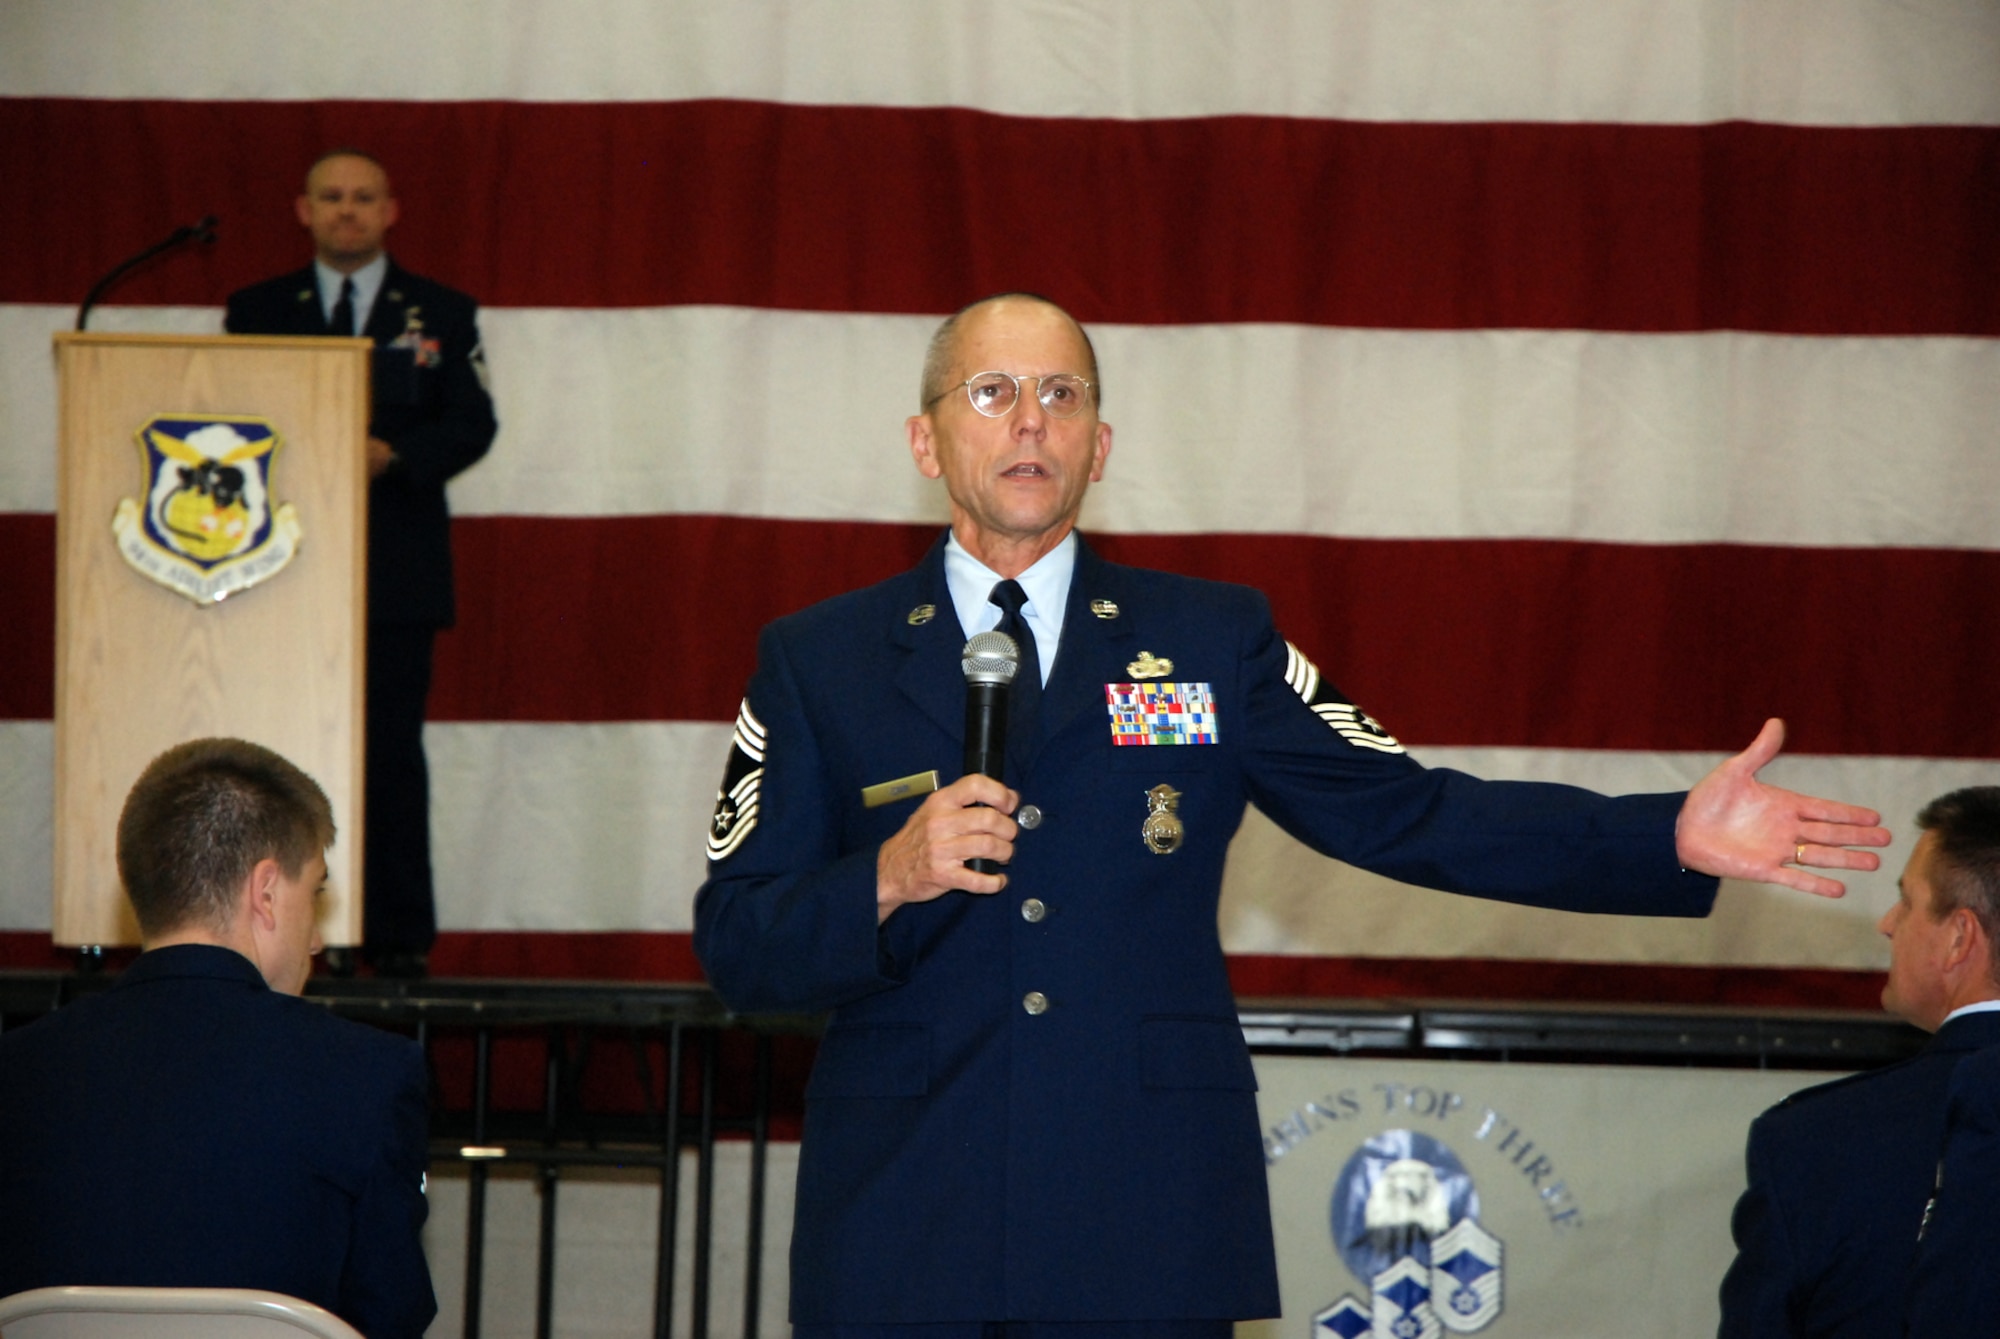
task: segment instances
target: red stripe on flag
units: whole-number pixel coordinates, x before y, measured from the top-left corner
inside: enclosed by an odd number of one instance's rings
[[[56,524],[53,513],[0,513],[0,604],[0,623],[8,642],[0,671],[0,719],[51,719],[54,707],[55,587]]]
[[[1281,631],[1316,660],[1323,672],[1403,738],[1437,745],[1734,751],[1770,713],[1788,717],[1793,751],[1955,757],[2000,757],[2000,731],[1983,666],[2000,663],[2000,552],[1617,545],[1546,541],[1383,541],[1247,535],[1092,537],[1106,558],[1258,586],[1270,595]],[[457,521],[462,626],[441,640],[433,718],[545,720],[732,719],[753,664],[756,631],[774,617],[906,569],[938,534],[930,527],[700,517],[570,519],[501,517]]]
[[[1281,632],[1315,659],[1325,675],[1407,741],[1435,745],[1722,751],[1741,747],[1767,714],[1787,717],[1793,752],[2000,758],[2000,719],[1990,709],[1990,665],[2000,662],[2000,553],[1985,551],[1614,545],[1548,541],[1388,541],[1240,535],[1104,536],[1091,541],[1106,558],[1258,586],[1270,595]],[[731,720],[753,667],[755,634],[770,619],[908,568],[937,536],[932,527],[695,516],[593,518],[483,517],[456,521],[461,623],[439,641],[432,719],[538,721]],[[9,562],[8,599],[24,633],[0,685],[0,718],[47,719],[52,709],[53,525],[45,515],[0,515],[0,556]]]
[[[34,243],[0,249],[0,301],[73,302],[112,264],[201,214],[222,216],[215,247],[162,260],[118,289],[119,302],[205,304],[307,257],[290,205],[302,166],[329,144],[367,144],[391,165],[406,207],[393,241],[401,259],[501,306],[599,307],[712,304],[827,311],[943,312],[988,292],[1025,287],[1052,295],[1086,320],[1143,323],[1260,321],[1394,328],[1736,329],[1807,333],[2000,335],[2000,127],[1822,128],[1766,125],[1388,124],[1246,116],[1148,121],[1030,119],[963,110],[814,107],[723,101],[639,104],[138,101],[0,98],[0,174],[9,183],[14,233]]]

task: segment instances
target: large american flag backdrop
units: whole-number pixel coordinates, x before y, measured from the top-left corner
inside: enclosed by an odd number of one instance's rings
[[[1624,790],[1679,788],[1780,714],[1792,740],[1772,779],[1880,807],[1900,839],[1843,903],[1730,884],[1707,922],[1658,924],[1491,907],[1385,883],[1307,853],[1254,814],[1235,845],[1221,926],[1244,992],[1871,1004],[1883,951],[1874,933],[1923,799],[2000,775],[2000,451],[2000,6],[1966,3],[1283,3],[650,3],[11,3],[0,8],[0,627],[0,945],[10,963],[48,961],[55,437],[51,335],[112,263],[206,212],[222,217],[220,241],[157,263],[118,288],[95,328],[216,332],[225,293],[306,258],[290,205],[303,166],[325,146],[365,145],[389,164],[403,205],[396,257],[478,296],[503,430],[491,457],[453,485],[462,621],[441,643],[431,718],[443,971],[683,979],[706,820],[761,623],[910,564],[946,515],[903,447],[924,340],[940,315],[988,291],[1030,288],[1067,305],[1096,333],[1118,448],[1083,525],[1110,557],[1262,586],[1286,635],[1426,762]]]

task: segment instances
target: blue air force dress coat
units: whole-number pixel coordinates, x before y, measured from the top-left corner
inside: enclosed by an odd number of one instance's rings
[[[403,269],[391,261],[363,332],[377,345],[372,364],[370,433],[394,447],[398,463],[371,483],[369,502],[369,617],[372,622],[444,628],[454,623],[455,607],[446,482],[485,456],[497,432],[473,298]],[[224,327],[231,334],[326,336],[328,332],[314,267],[310,267],[239,290],[229,297]]]
[[[2000,1197],[2000,1044],[1964,1058],[1953,1074],[1947,1105],[1946,1127],[1934,1198],[1927,1215],[1910,1283],[1907,1334],[1925,1339],[1993,1339],[2000,1334],[2000,1215],[1994,1208]],[[2000,1014],[1974,1015],[1990,1020],[2000,1030]]]
[[[709,837],[710,873],[696,901],[696,947],[715,989],[737,1011],[833,1011],[808,1088],[792,1254],[792,1313],[795,1323],[1236,1318],[1276,1315],[1278,1301],[1255,1087],[1216,928],[1225,853],[1249,802],[1316,849],[1405,881],[1544,906],[1645,914],[1704,915],[1716,881],[1679,870],[1672,839],[1679,795],[1608,798],[1562,786],[1486,782],[1418,765],[1277,634],[1257,591],[1104,563],[1080,544],[1056,662],[1038,710],[1039,733],[1007,765],[1025,807],[1005,891],[904,906],[877,928],[875,854],[917,801],[865,808],[861,788],[935,768],[946,783],[960,775],[964,724],[963,637],[945,584],[942,539],[917,570],[778,621],[764,631]],[[1173,666],[1147,683],[1207,707],[1212,743],[1114,746],[1105,685],[1131,682],[1146,656]],[[1179,848],[1158,855],[1141,836],[1152,788],[1178,791]]]
[[[368,617],[365,805],[369,822],[365,864],[364,938],[369,951],[428,951],[436,933],[430,845],[428,771],[422,739],[436,631],[455,622],[455,595],[446,482],[485,456],[498,430],[472,298],[412,273],[390,262],[362,333],[373,340],[370,434],[391,444],[397,460],[370,484],[368,530]],[[314,266],[237,291],[229,298],[225,326],[230,333],[323,336],[329,333]]]
[[[405,1038],[332,1016],[320,1007],[270,990],[250,960],[221,947],[182,945],[145,952],[112,988],[0,1037],[0,1294],[56,1285],[222,1286],[271,1290],[318,1303],[374,1339],[421,1335],[437,1311],[419,1235],[426,1216],[427,1082],[422,1052]]]
[[[1888,1067],[1805,1089],[1764,1112],[1751,1126],[1746,1155],[1748,1184],[1733,1213],[1732,1230],[1739,1251],[1721,1286],[1722,1339],[1786,1336],[1796,1339],[1877,1339],[1902,1333],[1903,1298],[1924,1211],[1935,1181],[1952,1073],[1967,1056],[2000,1044],[2000,1013],[1964,1015],[1943,1025],[1920,1054]]]

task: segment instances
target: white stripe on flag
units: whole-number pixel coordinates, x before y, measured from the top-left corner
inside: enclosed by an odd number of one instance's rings
[[[2000,453],[1991,448],[2000,413],[2000,340],[1956,338],[1800,338],[1727,332],[1669,335],[1526,331],[1415,332],[1250,325],[1094,327],[1117,449],[1083,516],[1085,528],[1117,533],[1223,532],[1393,538],[1555,538],[1627,543],[1733,543],[1853,547],[2000,548]],[[681,306],[638,310],[490,309],[481,316],[503,431],[490,457],[451,485],[458,515],[721,514],[768,518],[943,523],[943,497],[911,467],[901,424],[917,405],[917,371],[934,319]],[[53,509],[54,381],[47,340],[72,317],[53,306],[0,305],[0,512]],[[104,329],[217,330],[220,314],[201,308],[111,309]]]
[[[799,0],[721,5],[702,0],[584,0],[494,8],[471,0],[270,3],[257,0],[10,0],[0,11],[0,95],[98,98],[641,101],[728,98],[804,104],[970,108],[1022,116],[1142,118],[1245,114],[1385,121],[1518,121],[1680,123],[1738,120],[1839,125],[2000,124],[2000,9],[1982,0],[1927,0],[1891,6],[1872,0],[1764,0],[1760,3],[1538,0],[1502,5],[1411,4],[1398,0],[1341,0],[1279,6],[1254,0],[1047,0],[998,6],[978,0]]]
[[[708,822],[733,727],[725,722],[598,725],[454,724],[428,726],[440,919],[447,931],[688,931],[693,895],[703,875]],[[1716,917],[1689,922],[1586,916],[1501,906],[1396,885],[1316,856],[1254,813],[1232,846],[1222,917],[1225,946],[1232,952],[1347,956],[1504,958],[1875,969],[1885,960],[1873,923],[1895,898],[1895,879],[1910,847],[1914,812],[1931,797],[1959,786],[1991,782],[1993,765],[1985,761],[1787,755],[1764,774],[1777,785],[1876,804],[1898,838],[1877,874],[1852,877],[1848,898],[1831,902],[1782,889],[1727,884]],[[0,931],[48,929],[53,728],[46,722],[0,722]],[[1425,748],[1420,760],[1488,776],[1560,781],[1616,793],[1679,789],[1720,759],[1701,754]]]

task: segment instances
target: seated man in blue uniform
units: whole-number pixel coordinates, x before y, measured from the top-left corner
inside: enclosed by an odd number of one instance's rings
[[[335,827],[326,796],[312,779],[279,755],[240,740],[208,739],[182,744],[153,760],[127,798],[117,831],[118,869],[140,925],[145,950],[114,986],[0,1038],[0,1295],[58,1285],[196,1286],[265,1289],[319,1304],[374,1339],[420,1336],[437,1311],[419,1235],[425,1217],[428,1087],[422,1051],[411,1041],[333,1015],[298,998],[318,947],[316,904]]]
[[[467,295],[401,268],[385,253],[385,235],[400,213],[385,170],[372,157],[354,150],[335,150],[313,163],[294,209],[316,247],[314,264],[231,294],[225,326],[231,334],[366,336],[373,340],[369,437],[368,610],[363,954],[383,976],[422,976],[436,933],[430,845],[428,775],[422,735],[436,633],[454,622],[455,607],[446,482],[485,456],[497,432],[474,301]]]
[[[1948,1090],[1962,1060],[2000,1048],[2000,967],[1993,950],[2000,927],[2000,786],[1955,791],[1931,802],[1917,817],[1922,833],[1899,880],[1900,896],[1877,927],[1891,942],[1891,966],[1882,996],[1884,1008],[1934,1035],[1923,1052],[1897,1065],[1802,1090],[1762,1114],[1751,1126],[1747,1151],[1748,1185],[1732,1217],[1738,1254],[1721,1286],[1721,1335],[1870,1339],[1901,1334],[1905,1289],[1944,1143]],[[2000,1334],[2000,1314],[1981,1315],[1980,1335]],[[1978,1217],[1990,1217],[1993,1185],[1976,1197]],[[1927,1325],[1910,1331],[1918,1335],[1954,1333]],[[1994,1261],[1982,1257],[1978,1269],[1990,1276]]]
[[[1888,838],[1871,812],[1768,788],[1754,778],[1782,740],[1777,722],[1689,793],[1611,798],[1561,786],[1493,782],[1422,767],[1279,636],[1257,591],[1102,562],[1073,530],[1087,486],[1102,477],[1112,443],[1093,351],[1081,327],[1045,299],[1007,294],[959,312],[933,338],[907,440],[918,470],[946,485],[952,525],[915,571],[782,619],[764,631],[711,828],[709,876],[696,900],[696,946],[713,985],[735,1010],[833,1011],[809,1085],[792,1247],[791,1312],[799,1339],[863,1336],[1227,1336],[1232,1321],[1279,1312],[1253,1069],[1239,1029],[1216,924],[1224,857],[1248,802],[1317,850],[1404,881],[1536,905],[1637,914],[1704,915],[1722,874],[1835,895],[1842,886],[1800,865],[1868,870]],[[1020,642],[1002,781],[962,771],[969,694],[960,664],[967,636],[998,627]]]

